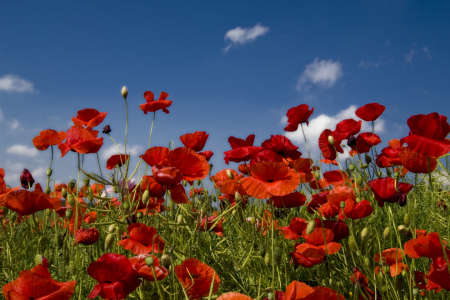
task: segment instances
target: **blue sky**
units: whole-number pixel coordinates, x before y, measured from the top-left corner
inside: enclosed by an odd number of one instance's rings
[[[352,116],[356,108],[370,102],[377,102],[387,106],[376,130],[384,141],[405,136],[409,130],[405,122],[411,115],[436,111],[445,115],[449,111],[450,19],[450,2],[444,1],[314,1],[173,1],[167,2],[145,1],[79,1],[73,2],[49,1],[1,1],[0,10],[0,166],[6,170],[6,182],[16,187],[22,168],[29,168],[44,185],[46,167],[49,163],[50,151],[33,150],[32,139],[43,129],[66,130],[79,109],[92,108],[109,113],[99,128],[111,124],[113,139],[123,144],[125,119],[124,102],[120,94],[122,86],[128,86],[129,130],[128,144],[135,155],[143,154],[148,143],[151,115],[144,115],[138,105],[144,103],[143,93],[149,89],[159,96],[160,91],[166,91],[173,102],[169,115],[157,112],[152,145],[166,147],[171,140],[180,147],[179,135],[203,129],[211,135],[204,150],[212,150],[215,154],[211,160],[214,173],[224,167],[223,152],[230,149],[227,139],[231,135],[242,138],[256,133],[255,145],[275,134],[284,134],[284,116],[289,108],[304,103],[315,108],[310,120],[315,119],[314,125],[306,129],[313,154],[317,156],[317,138],[323,128],[333,129],[338,120]],[[55,149],[54,176],[60,183],[76,176],[76,156],[73,152],[60,159],[59,149]],[[99,153],[103,167],[113,144],[104,134],[105,142]],[[97,172],[95,155],[86,155],[87,168]],[[289,138],[306,153],[302,139],[295,133]]]

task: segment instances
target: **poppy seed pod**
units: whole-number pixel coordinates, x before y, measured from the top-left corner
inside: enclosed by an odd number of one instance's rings
[[[50,168],[48,168],[46,172],[48,178],[49,177],[52,175],[52,169]]]
[[[234,176],[232,172],[228,169],[227,168],[226,173],[229,179],[234,180]]]
[[[67,202],[72,208],[76,205],[75,204],[74,196],[71,194],[70,193],[67,197]]]
[[[312,220],[308,222],[307,229],[307,234],[309,235],[315,230],[316,224],[314,220]]]
[[[278,266],[280,265],[282,257],[282,249],[278,246],[277,245],[274,249],[274,264]]]
[[[126,87],[124,85],[121,91],[122,97],[126,100],[128,95],[128,91]]]
[[[404,219],[404,225],[407,227],[409,227],[410,223],[410,218],[409,214],[405,214]]]
[[[70,218],[69,219],[72,217],[73,213],[74,212],[70,209],[67,209],[65,213],[66,218]]]
[[[75,188],[76,182],[73,180],[71,180],[68,185],[69,189],[71,190]]]
[[[113,233],[109,233],[105,239],[105,251],[108,251],[110,247],[111,247],[114,242],[114,235]]]
[[[356,252],[358,248],[356,243],[355,238],[353,235],[350,235],[348,239],[348,245],[351,251]]]
[[[143,214],[142,212],[138,212],[136,215],[136,216],[138,219],[142,218]]]
[[[334,146],[335,142],[334,137],[331,135],[329,135],[328,138],[328,143],[333,146]]]
[[[367,154],[365,156],[365,161],[368,165],[369,164],[372,162],[372,157]]]
[[[45,192],[48,196],[51,192],[50,187],[47,186],[45,190]]]
[[[356,170],[355,169],[355,165],[354,164],[350,164],[349,166],[349,170],[352,171]]]
[[[161,264],[167,269],[171,266],[172,262],[170,255],[166,254],[163,254],[161,257]]]
[[[369,230],[366,226],[361,232],[361,238],[362,240],[366,239],[369,234]]]
[[[390,235],[390,227],[386,227],[383,232],[383,237],[384,239],[388,239]]]
[[[345,208],[345,201],[341,201],[340,204],[340,208]]]
[[[32,187],[35,182],[35,181],[32,176],[28,169],[24,169],[20,176],[21,185],[24,189],[28,189]]]
[[[270,257],[271,259],[270,254],[270,252],[266,252],[264,258],[264,262],[266,266],[269,266],[270,262]]]
[[[67,196],[67,190],[64,188],[62,188],[61,192],[61,196],[64,198],[68,197]]]
[[[154,260],[152,256],[149,256],[145,258],[145,262],[147,266],[152,267],[154,264]]]

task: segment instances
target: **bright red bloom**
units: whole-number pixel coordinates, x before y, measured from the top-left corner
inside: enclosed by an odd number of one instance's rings
[[[252,153],[252,158],[250,162],[250,166],[257,162],[269,161],[276,162],[284,162],[283,157],[280,155],[270,150],[262,148],[263,150],[256,152]]]
[[[94,109],[86,108],[88,109],[84,109],[77,112],[77,117],[72,117],[72,120],[75,125],[80,127],[84,126],[88,128],[92,128],[97,126],[103,121],[107,114],[107,112],[101,113]]]
[[[198,154],[204,156],[207,161],[209,161],[212,156],[214,153],[211,151],[207,150],[207,151],[198,152]]]
[[[107,161],[106,169],[111,170],[112,170],[116,167],[114,166],[118,166],[120,167],[128,161],[129,157],[129,155],[125,155],[124,154],[120,155],[112,155]]]
[[[149,165],[152,167],[166,159],[170,151],[168,148],[164,147],[153,147],[151,148],[146,150],[145,154],[138,156],[141,158]]]
[[[21,186],[25,189],[28,189],[32,187],[35,182],[35,181],[32,175],[29,171],[28,169],[24,169],[21,174],[20,177]]]
[[[338,135],[334,132],[328,129],[325,129],[321,134],[319,138],[319,147],[322,152],[322,154],[324,158],[332,161],[335,160],[337,156],[336,151],[340,152],[341,153],[345,153],[340,145],[342,139],[338,138]],[[330,145],[328,138],[329,136],[333,136],[333,137],[335,141],[334,146]]]
[[[223,225],[223,220],[220,220],[216,225],[214,228],[212,228],[218,220],[217,219],[218,215],[214,215],[207,218],[202,218],[200,226],[197,228],[198,230],[203,231],[210,230],[214,232],[219,236],[223,237],[223,228],[222,223]]]
[[[313,194],[311,197],[311,201],[307,203],[308,212],[311,214],[315,214],[313,213],[320,208],[323,204],[327,203],[327,196],[329,193],[329,191],[325,191],[327,192],[317,193],[319,194]]]
[[[154,262],[153,267],[156,276],[156,280],[159,281],[163,280],[164,278],[168,276],[168,272],[166,268],[160,264],[159,258],[153,255],[143,254],[128,259],[129,260],[139,276],[149,281],[155,281],[155,278],[153,274],[152,268],[146,265],[145,260],[146,257],[152,257]]]
[[[203,131],[195,131],[197,132],[185,134],[180,137],[180,139],[184,146],[197,152],[202,151],[209,136],[210,135]]]
[[[431,172],[435,170],[437,165],[437,159],[433,157],[428,157],[416,152],[415,152],[408,147],[403,147],[401,151],[397,153],[403,166],[409,171],[413,173],[426,173]],[[428,166],[428,158],[429,160],[430,166]]]
[[[254,300],[248,296],[239,293],[233,292],[228,292],[230,293],[226,293],[217,298],[217,300]],[[278,300],[277,298],[276,300]]]
[[[382,154],[377,155],[376,162],[377,166],[381,168],[390,167],[388,166],[395,165],[402,165],[401,161],[399,157],[398,153],[403,150],[403,147],[401,147],[401,143],[399,139],[394,139],[389,141],[389,147],[384,148],[381,153]]]
[[[377,103],[369,103],[357,109],[355,113],[360,119],[370,122],[370,121],[374,121],[379,118],[383,112],[384,112],[385,108],[384,106]]]
[[[302,158],[300,157],[299,159],[293,160],[288,159],[289,163],[288,167],[292,168],[300,175],[302,183],[306,183],[310,182],[313,178],[311,167],[313,163],[312,159],[308,159]]]
[[[134,254],[138,255],[143,254],[147,254],[151,252],[158,253],[162,252],[164,248],[165,244],[163,240],[157,235],[157,230],[154,228],[146,225],[142,223],[133,223],[127,227],[129,238],[120,241],[119,243],[124,249],[129,250]]]
[[[93,299],[98,296],[104,299],[115,299],[117,300],[124,299],[139,286],[141,282],[138,278],[138,274],[133,268],[131,262],[123,255],[112,253],[106,253],[100,257],[97,261],[91,263],[87,269],[87,273],[98,282],[89,295],[87,299]]]
[[[292,240],[298,240],[302,235],[303,231],[307,228],[308,222],[307,220],[301,218],[295,217],[293,217],[290,222],[289,226],[278,228],[284,232],[284,238]]]
[[[4,205],[4,201],[3,198],[9,193],[13,191],[21,189],[19,188],[21,187],[11,188],[6,188],[6,184],[4,180],[5,172],[3,168],[0,168],[0,204]]]
[[[286,114],[288,118],[287,122],[290,124],[286,126],[284,130],[290,132],[296,131],[298,129],[298,125],[306,122],[307,125],[309,125],[308,119],[312,114],[315,108],[311,108],[311,110],[309,110],[309,106],[306,104],[301,104],[301,105],[294,107],[290,108],[287,112],[287,114]]]
[[[356,144],[353,148],[359,153],[366,153],[370,152],[370,148],[375,145],[377,145],[382,142],[378,135],[368,132],[364,132],[366,133],[360,133],[356,139]]]
[[[240,164],[238,167],[239,172],[240,172],[245,175],[250,175],[249,171],[250,167],[249,165],[248,167],[248,165],[244,163],[245,164]]]
[[[144,97],[146,100],[148,102],[140,105],[140,109],[146,114],[149,112],[155,112],[162,109],[167,115],[170,112],[166,109],[171,106],[172,102],[173,101],[167,100],[168,94],[169,93],[161,92],[158,100],[154,100],[154,96],[153,92],[149,91],[144,92]]]
[[[166,191],[165,187],[157,182],[154,177],[155,176],[143,176],[141,186],[140,188],[142,192],[146,190],[148,190],[149,191],[150,197],[160,198],[164,196]]]
[[[335,134],[333,136],[339,140],[343,140],[347,139],[352,135],[356,135],[361,129],[361,127],[362,121],[356,121],[353,119],[346,119],[336,124],[336,129],[333,133]]]
[[[241,179],[241,182],[248,195],[260,199],[265,199],[274,196],[284,196],[294,191],[300,183],[300,175],[293,170],[288,168],[283,162],[256,162],[250,169],[251,177],[246,177]]]
[[[232,149],[235,149],[243,147],[253,146],[255,135],[253,134],[251,135],[249,135],[245,140],[237,138],[236,138],[232,136],[228,138],[228,141]]]
[[[189,299],[192,300],[200,299],[209,295],[211,285],[213,285],[212,294],[217,293],[220,284],[220,280],[217,273],[212,268],[205,264],[200,262],[200,260],[192,258],[190,258],[183,261],[181,265],[176,265],[174,270],[180,283],[182,284]]]
[[[76,231],[75,236],[76,241],[80,244],[87,245],[93,244],[97,242],[100,236],[99,232],[97,228],[93,227],[94,228],[81,228]]]
[[[345,300],[344,296],[331,289],[327,287],[322,287],[318,286],[313,288],[304,283],[296,281],[294,281],[286,287],[285,300]]]
[[[103,138],[97,138],[98,132],[91,129],[87,129],[79,126],[72,126],[67,132],[66,141],[65,143],[61,143],[57,146],[61,151],[61,157],[64,157],[69,150],[83,154],[93,153],[97,153],[100,149],[103,144]]]
[[[268,202],[269,203],[273,203],[274,207],[281,208],[290,208],[299,207],[305,204],[306,200],[306,196],[299,192],[293,192],[295,193],[291,193],[284,196],[275,196],[271,198]]]
[[[41,188],[39,184],[36,184],[35,189],[33,192],[26,190],[18,190],[7,193],[1,200],[0,207],[5,206],[21,215],[30,215],[38,211],[46,209],[53,209],[57,210],[61,208],[61,199],[51,197],[44,193]]]
[[[41,131],[39,135],[34,138],[33,139],[33,143],[36,149],[41,150],[46,150],[49,146],[53,145],[57,145],[63,141],[66,137],[66,132],[63,131],[57,132],[55,130],[47,129],[49,130],[45,130]]]
[[[334,170],[332,171],[328,171],[324,173],[323,172],[323,176],[328,183],[333,185],[334,186],[342,186],[348,178],[348,176],[346,173],[339,170]]]
[[[427,235],[420,235],[415,239],[410,240],[405,243],[404,246],[405,253],[411,258],[416,259],[422,257],[427,257],[433,259],[444,256],[444,253],[442,249],[440,240],[438,232],[432,232]],[[450,255],[450,251],[446,249],[447,255]]]
[[[357,268],[355,268],[357,267],[353,268],[353,275],[351,278],[352,283],[360,289],[362,290],[362,294],[358,295],[358,299],[363,300],[365,299],[376,300],[375,293],[371,290],[368,287],[368,279],[366,275]]]
[[[222,186],[226,181],[231,180],[228,176],[227,174],[227,170],[232,174],[236,181],[236,178],[242,178],[242,176],[238,174],[235,170],[232,169],[223,169],[210,178],[213,183],[214,181],[215,186],[218,188],[222,187]]]
[[[380,207],[383,207],[385,202],[396,203],[394,202],[399,202],[400,206],[404,206],[406,204],[406,200],[408,192],[413,188],[413,185],[406,183],[401,182],[397,182],[397,188],[399,192],[396,191],[395,184],[395,178],[389,177],[372,180],[367,183],[373,192],[376,200],[377,200]]]
[[[76,281],[60,282],[52,279],[47,267],[41,264],[30,270],[21,271],[17,279],[3,286],[3,295],[6,300],[23,300],[27,299],[42,300],[51,300],[55,299],[62,300],[69,300],[72,296],[74,292]]]
[[[300,157],[302,153],[297,150],[299,147],[292,144],[292,143],[289,139],[282,135],[271,135],[271,138],[265,141],[261,144],[261,147],[270,150],[283,157],[284,158],[290,158],[294,160]]]
[[[373,259],[376,263],[380,263],[381,260],[385,265],[391,266],[390,267],[390,271],[391,277],[394,277],[398,275],[405,269],[407,270],[407,266],[401,262],[402,260],[402,250],[398,248],[391,248],[385,250],[380,253],[376,254]],[[380,266],[375,267],[375,273],[378,274]]]
[[[427,115],[420,114],[410,117],[407,122],[410,129],[410,135],[401,139],[401,143],[407,143],[412,150],[425,156],[429,156],[437,158],[449,152],[450,150],[450,141],[446,139],[447,136],[450,132],[450,126],[447,121],[447,117],[436,113],[431,113]]]
[[[209,171],[209,164],[206,160],[204,156],[198,154],[194,151],[188,148],[182,147],[173,149],[166,157],[167,166],[175,167],[183,175],[183,179],[189,181],[200,179],[204,179],[208,175]]]
[[[170,186],[178,184],[183,178],[183,176],[176,167],[166,167],[158,168],[154,167],[153,170],[155,180],[160,184],[164,186]]]
[[[427,283],[426,287],[428,291],[429,290],[436,289],[438,292],[440,288],[447,289],[445,290],[450,291],[450,277],[449,272],[447,268],[440,270],[434,267],[433,263],[430,267],[429,273],[424,277],[427,279]]]

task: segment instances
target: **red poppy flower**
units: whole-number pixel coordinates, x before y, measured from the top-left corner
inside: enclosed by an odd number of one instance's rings
[[[330,171],[323,173],[323,177],[324,177],[326,181],[334,186],[342,186],[348,178],[348,176],[346,173],[339,170],[332,170],[334,171]]]
[[[146,150],[145,154],[138,156],[141,158],[149,165],[152,167],[157,164],[161,163],[162,161],[166,159],[170,151],[168,148],[164,147],[153,147],[151,148]]]
[[[334,236],[334,232],[330,229],[320,227],[315,228],[309,235],[306,229],[303,231],[302,235],[306,242],[300,245],[296,246],[296,251],[310,258],[323,258],[326,254],[331,255],[336,253],[340,250],[341,246],[338,242],[333,242]]]
[[[93,299],[98,296],[104,299],[118,299],[116,300],[124,299],[139,286],[141,282],[138,278],[138,274],[133,268],[131,262],[123,255],[112,253],[106,253],[100,257],[97,261],[91,263],[87,269],[87,273],[98,282],[89,295],[87,299]]]
[[[155,281],[155,276],[154,278],[153,272],[154,271],[156,277],[156,281],[160,281],[164,279],[164,278],[168,276],[168,272],[166,268],[160,264],[159,258],[153,255],[143,254],[133,257],[129,258],[129,262],[130,261],[134,269],[138,274],[139,276],[149,281]],[[152,257],[154,262],[153,266],[153,271],[151,267],[147,266],[145,262],[146,257]]]
[[[264,149],[263,147],[263,150],[256,152],[252,153],[252,158],[249,165],[251,166],[252,165],[257,162],[267,161],[278,162],[284,162],[283,157],[280,155],[270,150]]]
[[[352,200],[347,200],[345,203],[344,214],[341,209],[339,215],[339,217],[340,221],[346,218],[355,219],[360,219],[364,218],[368,216],[373,213],[373,208],[368,200],[361,200],[360,202],[356,203],[356,201],[351,199]]]
[[[83,220],[85,223],[90,224],[95,223],[95,222],[97,218],[97,213],[96,211],[92,211],[90,212],[85,214],[83,218]]]
[[[217,217],[219,216],[211,216],[207,218],[202,218],[200,226],[197,229],[201,231],[203,231],[210,230],[214,232],[219,236],[223,237],[223,228],[222,223],[223,225],[223,220],[220,220],[213,229],[212,226],[214,226],[217,221]]]
[[[160,184],[164,186],[170,186],[178,184],[183,178],[183,176],[176,167],[167,167],[157,168],[156,166],[152,168],[155,180]]]
[[[295,193],[291,193],[284,196],[275,196],[270,199],[269,199],[268,203],[273,203],[273,206],[279,208],[290,208],[299,207],[305,204],[306,200],[306,196],[299,192],[293,192]]]
[[[307,227],[308,223],[308,221],[304,219],[296,217],[293,217],[290,222],[289,226],[278,228],[284,232],[284,238],[286,239],[295,240],[293,241],[298,240],[301,236],[303,232]]]
[[[24,169],[21,174],[20,177],[21,186],[25,189],[28,189],[32,187],[35,182],[35,181],[32,175],[29,171],[28,169]]]
[[[61,208],[61,199],[51,197],[44,193],[41,188],[39,184],[36,184],[35,189],[33,192],[26,190],[18,190],[7,193],[1,200],[0,206],[5,206],[10,209],[22,215],[30,215],[38,211],[46,209],[53,209],[57,210]]]
[[[403,166],[409,171],[413,173],[426,173],[431,172],[435,170],[437,165],[437,159],[433,157],[429,157],[423,155],[419,153],[415,152],[408,147],[403,147],[402,151],[398,152],[398,155]],[[429,158],[430,167],[428,165],[428,157]]]
[[[326,188],[330,186],[330,184],[325,178],[319,179],[321,180],[317,180],[314,178],[313,177],[309,183],[309,184],[312,189],[322,189]]]
[[[142,223],[133,223],[127,227],[129,238],[120,241],[119,243],[124,249],[129,250],[134,254],[138,255],[143,254],[147,254],[151,252],[158,253],[162,252],[164,248],[165,244],[162,240],[157,234],[157,230],[154,228],[146,225]]]
[[[125,155],[124,154],[120,155],[112,155],[107,161],[106,169],[111,170],[112,170],[116,167],[114,166],[118,166],[120,167],[128,161],[129,157],[129,155]]]
[[[307,203],[308,212],[311,214],[315,214],[314,213],[319,207],[327,202],[327,196],[329,193],[329,191],[320,193],[316,194],[313,194],[311,197],[311,201]]]
[[[450,141],[446,139],[447,136],[450,132],[450,126],[447,121],[447,117],[436,113],[430,113],[432,114],[425,115],[421,114],[410,117],[407,122],[410,129],[410,135],[401,139],[401,143],[407,143],[412,150],[425,156],[429,156],[437,158],[449,152],[450,150]]]
[[[72,296],[74,292],[76,281],[60,282],[52,279],[47,267],[41,264],[36,266],[32,270],[21,271],[18,278],[11,282],[4,285],[3,288],[3,295],[6,300],[21,300],[25,299],[46,300],[54,299],[63,300],[69,300]]]
[[[179,172],[183,175],[183,179],[189,181],[200,179],[204,179],[208,175],[209,171],[209,164],[203,156],[198,154],[194,151],[188,148],[181,147],[173,150],[168,154],[166,159],[167,165],[173,167],[177,168]]]
[[[336,166],[338,166],[338,164],[336,160],[322,159],[319,161],[328,165],[331,164],[332,164]],[[350,150],[349,154],[352,156],[352,154]]]
[[[307,300],[345,300],[344,296],[331,289],[326,287],[322,287],[318,286],[313,288],[304,283],[296,281],[294,281],[286,287],[285,300],[298,300],[302,299]]]
[[[336,129],[333,133],[335,134],[333,136],[339,140],[343,140],[347,139],[352,135],[356,135],[361,129],[361,127],[362,121],[356,121],[353,119],[346,119],[336,124]]]
[[[208,150],[209,151],[198,152],[198,154],[204,156],[207,161],[209,162],[210,159],[214,153],[213,152]]]
[[[232,136],[228,138],[228,141],[232,149],[235,149],[243,147],[253,146],[255,135],[253,134],[251,135],[249,135],[245,140],[238,138],[236,138]]]
[[[229,161],[238,162],[242,162],[250,160],[254,155],[263,150],[263,148],[262,147],[254,146],[246,146],[224,152],[225,156],[224,159],[226,164],[229,164]]]
[[[290,169],[282,162],[256,162],[250,169],[251,177],[246,177],[241,179],[241,182],[248,195],[260,199],[265,199],[274,196],[284,196],[294,191],[300,183],[300,176],[294,170]]]
[[[72,126],[67,132],[66,141],[65,143],[61,143],[57,146],[61,151],[61,157],[64,157],[69,150],[83,154],[93,153],[97,153],[100,149],[103,144],[103,138],[97,138],[98,132],[91,129],[87,129],[79,126]]]
[[[380,207],[383,207],[385,202],[395,203],[396,202],[402,201],[401,206],[406,205],[406,201],[407,193],[414,187],[410,184],[406,183],[401,183],[397,182],[397,188],[399,192],[396,191],[395,186],[395,179],[391,177],[383,178],[373,180],[368,182],[369,186],[373,192],[376,200],[377,200]]]
[[[376,162],[377,166],[381,168],[390,167],[388,166],[395,165],[402,165],[401,161],[399,157],[398,153],[403,150],[403,147],[401,147],[401,143],[399,139],[394,139],[389,141],[389,147],[384,148],[381,153],[380,155],[377,155]]]
[[[375,293],[371,290],[368,287],[368,279],[366,275],[357,268],[355,266],[353,269],[353,275],[351,278],[352,283],[357,287],[357,288],[362,290],[362,295],[361,293],[357,298],[361,300],[366,299],[374,300],[378,297],[375,297]]]
[[[403,269],[407,269],[407,266],[401,262],[402,260],[402,250],[398,248],[391,248],[385,250],[380,253],[376,254],[373,259],[376,263],[380,263],[381,260],[385,265],[391,266],[390,267],[390,271],[391,277],[394,277],[400,274]],[[378,274],[380,266],[375,267],[375,273]]]
[[[157,182],[154,177],[155,176],[143,176],[141,183],[140,189],[143,193],[143,191],[148,190],[150,195],[150,197],[160,198],[164,196],[166,191],[165,187]]]
[[[149,112],[155,112],[159,110],[163,110],[167,115],[170,112],[166,109],[171,106],[172,102],[173,101],[167,100],[168,94],[169,93],[161,92],[158,100],[154,100],[154,96],[153,92],[149,91],[144,92],[144,97],[146,100],[148,102],[140,105],[140,109],[146,114]]]
[[[342,140],[336,137],[339,137],[335,133],[328,129],[325,129],[321,134],[319,138],[319,147],[321,151],[324,158],[332,161],[336,159],[337,156],[336,151],[340,152],[341,153],[345,153],[340,145],[340,144]],[[335,141],[334,146],[329,143],[328,138],[329,136],[333,136],[333,137]]]
[[[47,129],[49,130],[45,130],[41,131],[39,135],[34,138],[33,139],[33,143],[36,149],[41,150],[46,150],[49,146],[53,145],[57,145],[63,141],[66,137],[66,132],[62,131],[60,132],[56,132],[55,130]]]
[[[107,114],[107,112],[101,113],[94,109],[86,108],[88,109],[84,109],[77,112],[77,117],[72,117],[72,120],[75,125],[80,127],[85,126],[88,128],[92,128],[97,126],[103,121]]]
[[[193,133],[189,133],[181,136],[180,139],[184,146],[197,152],[202,151],[209,136],[210,135],[203,131],[197,131]]]
[[[97,228],[93,227],[94,228],[81,228],[76,231],[75,236],[76,241],[80,244],[87,245],[93,244],[97,242],[100,236],[99,232]]]
[[[228,292],[230,293],[226,293],[217,298],[217,300],[254,300],[248,296],[239,293],[233,292]]]
[[[330,220],[322,220],[318,218],[315,218],[316,228],[323,228],[321,227],[328,229],[332,231],[334,235],[332,242],[334,242],[338,243],[343,239],[349,236],[349,228],[346,223],[340,220],[336,221]]]
[[[176,265],[174,270],[180,283],[182,284],[189,299],[192,300],[200,299],[209,295],[211,286],[212,284],[212,294],[217,293],[220,284],[220,280],[216,272],[212,268],[205,264],[200,262],[200,260],[192,258],[190,258],[183,261],[181,265]]]
[[[238,167],[239,172],[240,172],[245,175],[250,175],[249,168],[250,170],[250,166],[248,166],[248,165],[244,163],[245,164],[240,164]]]
[[[314,108],[311,108],[311,110],[309,110],[309,106],[306,104],[301,104],[301,105],[294,107],[290,108],[287,112],[287,114],[286,114],[288,118],[287,122],[290,124],[286,126],[284,130],[289,132],[293,132],[297,130],[298,129],[298,125],[306,122],[308,126],[309,124],[308,118],[313,114]]]
[[[287,167],[293,168],[300,176],[302,184],[303,183],[307,183],[313,179],[313,177],[311,167],[313,163],[312,159],[307,159],[303,158],[299,157],[301,158],[294,160],[287,159],[289,163]]]
[[[448,290],[446,291],[450,291],[450,277],[449,272],[447,268],[440,270],[434,267],[434,264],[432,264],[428,273],[425,277],[427,279],[427,283],[426,287],[428,291],[434,289],[438,291],[442,288]]]
[[[382,142],[378,135],[368,132],[364,132],[366,133],[360,133],[356,139],[356,145],[352,148],[356,149],[358,153],[366,153],[370,152],[370,148],[375,145],[377,145]]]
[[[411,258],[416,259],[422,257],[427,257],[433,259],[444,256],[444,253],[442,249],[440,240],[438,232],[432,232],[427,235],[420,235],[415,239],[410,240],[405,243],[404,246],[405,253]],[[450,251],[446,249],[447,254],[450,255]]]
[[[103,184],[95,183],[91,185],[91,188],[94,195],[98,195],[100,196],[103,189],[105,188]]]
[[[289,139],[282,135],[271,135],[271,138],[265,141],[261,144],[261,147],[270,150],[283,157],[284,158],[290,158],[294,160],[298,158],[303,154],[297,150],[299,147],[292,144],[292,143]]]
[[[355,113],[357,117],[358,117],[363,120],[370,122],[370,121],[374,121],[379,118],[383,112],[384,112],[385,108],[383,105],[376,103],[369,103],[357,109]]]
[[[235,179],[235,181],[237,177],[239,181],[241,177],[242,179],[242,176],[238,174],[235,170],[231,169],[223,169],[215,174],[214,176],[211,176],[210,180],[214,183],[217,188],[220,188],[226,181],[230,180],[232,180],[228,177],[227,172],[230,172]]]

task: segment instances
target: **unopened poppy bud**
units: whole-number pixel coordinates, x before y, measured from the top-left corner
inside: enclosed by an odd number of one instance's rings
[[[114,234],[112,233],[110,233],[106,236],[105,241],[105,251],[108,251],[110,247],[111,247],[114,242]]]
[[[410,223],[410,218],[409,214],[405,214],[404,219],[404,225],[407,227],[409,227]]]
[[[368,257],[364,256],[363,259],[364,264],[367,268],[370,267],[371,263],[370,259]]]
[[[61,196],[64,198],[68,197],[67,196],[67,190],[64,188],[62,188],[61,192]]]
[[[307,228],[307,233],[308,235],[312,233],[315,229],[316,224],[314,220],[310,220],[308,223]]]
[[[390,227],[386,227],[383,232],[383,237],[384,239],[388,239],[390,235]]]
[[[76,206],[75,205],[75,202],[73,194],[69,194],[67,197],[67,203],[72,207]]]
[[[394,178],[398,178],[399,177],[399,173],[400,172],[396,171],[394,173]]]
[[[237,203],[242,201],[242,197],[239,192],[236,191],[235,196],[235,202]]]
[[[261,256],[264,257],[265,257],[266,252],[266,248],[264,244],[262,244],[258,247],[260,248],[258,249]]]
[[[360,166],[364,169],[367,169],[368,168],[368,164],[362,164],[362,166]]]
[[[112,224],[108,227],[108,231],[111,233],[114,233],[115,232],[117,227],[116,228],[116,224]]]
[[[361,201],[361,198],[358,197],[354,200],[358,203]]]
[[[368,165],[369,164],[372,162],[372,157],[367,154],[365,156],[365,161]]]
[[[111,128],[110,125],[107,125],[103,127],[103,129],[102,133],[107,134],[109,134],[111,132]]]
[[[412,290],[413,295],[416,296],[418,295],[420,290],[419,289],[418,287],[414,287]]]
[[[345,208],[345,201],[341,201],[343,202],[340,202],[340,208]]]
[[[171,257],[167,254],[163,254],[161,257],[161,264],[167,269],[171,266],[172,262]]]
[[[357,243],[356,245],[355,237],[352,235],[350,235],[348,241],[348,245],[350,249],[350,250],[354,252],[358,250]]]
[[[213,193],[211,196],[212,203],[213,201],[215,203],[217,200],[215,195]]]
[[[366,226],[361,232],[361,238],[363,241],[366,237],[367,239],[367,237],[369,233],[369,230]]]
[[[129,203],[128,202],[124,202],[122,205],[123,209],[127,211],[130,207]]]
[[[229,179],[234,180],[234,176],[232,172],[228,169],[227,168],[226,173]]]
[[[35,260],[34,261],[36,266],[39,265],[43,264],[43,260],[44,258],[47,259],[40,254],[36,254],[35,256]]]
[[[87,177],[86,176],[83,180],[83,182],[85,186],[89,186],[90,182],[90,179]]]
[[[145,190],[142,196],[142,201],[144,204],[148,204],[147,203],[150,197],[150,194],[148,190]]]
[[[385,281],[384,282],[384,277],[382,272],[379,272],[376,276],[377,282],[382,286],[384,285]]]
[[[48,196],[51,192],[50,187],[47,186],[45,189],[45,192]]]
[[[187,185],[187,181],[186,180],[182,180],[182,184],[185,188]]]
[[[274,293],[268,293],[268,300],[273,300],[274,298]]]
[[[138,212],[136,215],[137,218],[139,219],[143,217],[143,213],[142,212]]]
[[[52,169],[50,168],[49,167],[46,171],[47,177],[50,177],[52,174]]]
[[[277,245],[274,249],[274,264],[278,266],[279,265],[280,265],[282,257],[282,249],[278,246]]]
[[[126,100],[128,95],[128,91],[126,87],[124,85],[121,92],[123,98]]]
[[[183,223],[183,217],[181,214],[177,216],[177,224],[179,224]]]
[[[35,182],[35,181],[32,176],[28,169],[24,169],[20,176],[21,185],[24,189],[28,189],[31,187],[32,187]]]
[[[328,141],[330,145],[334,146],[335,142],[334,137],[331,135],[328,136]]]
[[[266,293],[273,293],[274,289],[271,287],[269,287],[264,290]]]
[[[320,178],[320,173],[318,170],[314,172],[314,176],[316,180],[319,180]]]
[[[76,182],[73,180],[71,180],[68,185],[69,189],[71,190],[75,188]]]
[[[267,267],[270,263],[270,252],[266,252],[264,258],[264,262]]]
[[[76,266],[75,262],[71,260],[70,262],[69,260],[69,271],[70,275],[74,276],[76,273]]]
[[[352,171],[356,170],[355,169],[355,165],[354,164],[350,164],[349,166],[349,170]]]
[[[70,218],[69,219],[72,217],[73,213],[74,212],[70,209],[67,209],[65,213],[66,218]]]
[[[358,255],[358,257],[361,256],[361,253],[358,249],[355,253],[357,257]]]
[[[147,266],[152,267],[154,264],[154,260],[152,256],[149,256],[145,258],[145,262]]]
[[[202,180],[198,179],[197,181],[197,185],[200,186],[202,184]]]
[[[398,231],[402,233],[405,232],[406,232],[407,229],[406,226],[402,225],[399,225],[397,229],[398,229]]]
[[[254,226],[256,222],[256,219],[253,217],[248,217],[247,220],[250,224],[250,225]]]

